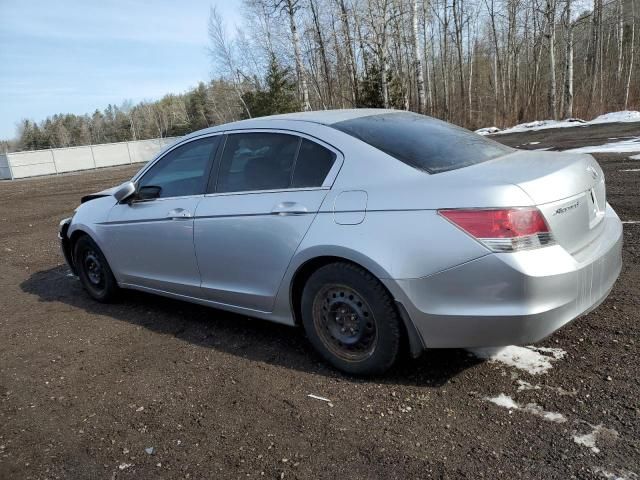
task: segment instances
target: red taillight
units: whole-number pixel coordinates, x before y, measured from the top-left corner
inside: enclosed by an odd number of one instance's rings
[[[495,251],[511,251],[537,247],[554,243],[545,219],[537,208],[528,207],[528,208],[494,209],[454,209],[440,210],[439,213],[457,226]]]

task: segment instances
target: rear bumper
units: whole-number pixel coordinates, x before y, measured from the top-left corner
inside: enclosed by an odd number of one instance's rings
[[[541,340],[572,320],[596,308],[607,296],[621,272],[622,227],[621,222],[611,207],[607,206],[602,234],[577,254],[571,255],[558,245],[514,253],[490,254],[425,278],[384,281],[386,286],[404,307],[426,346],[432,348],[459,348],[533,343]]]

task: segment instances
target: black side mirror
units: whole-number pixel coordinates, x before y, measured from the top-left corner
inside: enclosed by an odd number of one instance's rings
[[[145,200],[150,200],[154,199],[159,198],[162,188],[158,186],[144,186],[140,187],[136,194],[136,199],[144,201]]]

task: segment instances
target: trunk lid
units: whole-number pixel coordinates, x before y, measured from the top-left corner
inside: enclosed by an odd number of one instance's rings
[[[590,243],[600,234],[606,206],[606,193],[604,176],[601,168],[591,155],[558,152],[528,151],[518,151],[498,159],[473,166],[466,169],[470,174],[473,169],[484,179],[516,185],[528,195],[543,214],[557,243],[571,253],[575,253]]]

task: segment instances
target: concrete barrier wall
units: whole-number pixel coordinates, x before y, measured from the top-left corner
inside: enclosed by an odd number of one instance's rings
[[[0,180],[3,179],[8,179],[12,178],[11,173],[8,162],[8,157],[4,154],[0,154]]]
[[[55,167],[56,173],[62,173],[96,167],[93,160],[91,147],[73,147],[75,148],[59,149],[55,149],[51,150]]]
[[[92,147],[96,167],[102,167],[113,166],[131,163],[137,163],[132,161],[127,143],[117,143],[115,144],[110,144],[96,145]],[[157,151],[160,149],[156,141]]]
[[[12,179],[54,174],[112,166],[146,162],[154,158],[162,148],[175,142],[177,137],[115,143],[34,151],[17,152],[0,155],[0,179]]]

